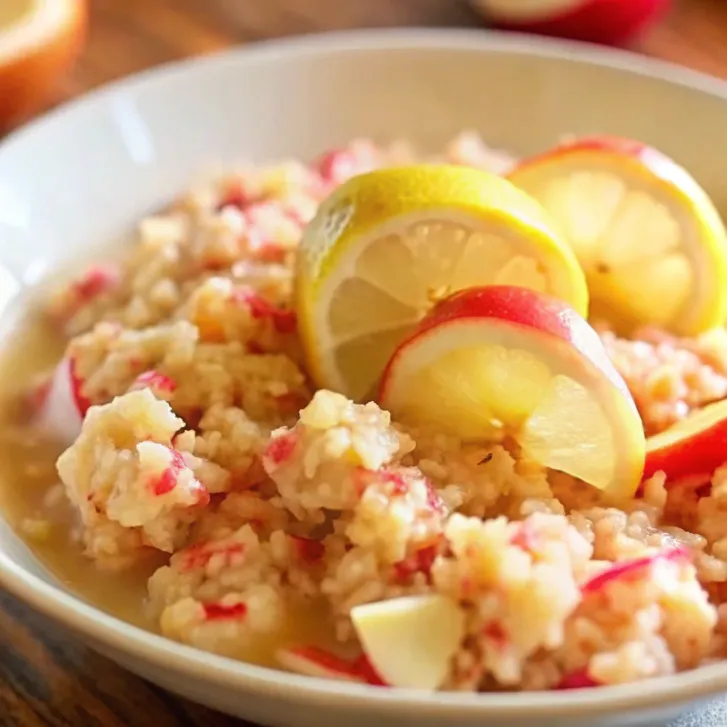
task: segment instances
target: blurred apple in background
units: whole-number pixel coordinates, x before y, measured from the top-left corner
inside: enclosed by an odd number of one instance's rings
[[[0,0],[0,132],[4,131],[43,107],[58,90],[58,85],[77,56],[85,40],[87,20],[87,0]]]
[[[611,45],[624,45],[649,27],[670,5],[669,0],[472,0],[473,4],[495,27]]]

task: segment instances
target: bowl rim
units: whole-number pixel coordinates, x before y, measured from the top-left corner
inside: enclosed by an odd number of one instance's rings
[[[297,675],[220,656],[181,644],[116,618],[22,568],[5,552],[0,551],[0,586],[52,620],[93,641],[99,649],[108,648],[144,661],[159,669],[206,681],[242,692],[262,694],[289,702],[402,714],[424,708],[435,717],[532,717],[555,713],[563,718],[585,712],[607,714],[631,709],[664,708],[727,691],[727,661],[648,681],[647,690],[641,682],[585,690],[503,693],[427,692],[399,689],[384,689],[343,681],[339,682]],[[268,40],[203,56],[167,63],[101,87],[49,113],[11,133],[0,145],[0,164],[8,149],[33,142],[33,136],[51,133],[55,121],[102,106],[118,93],[137,93],[163,86],[168,82],[191,73],[204,73],[230,64],[241,70],[272,62],[358,51],[368,52],[409,50],[425,52],[454,51],[498,53],[561,60],[620,71],[673,85],[687,87],[727,101],[727,82],[665,61],[656,60],[627,51],[602,48],[590,44],[478,29],[403,29],[394,28],[317,33],[295,38]]]

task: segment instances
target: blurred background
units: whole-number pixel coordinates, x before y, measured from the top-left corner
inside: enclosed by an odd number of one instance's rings
[[[547,0],[400,0],[0,0],[0,127],[7,128],[61,102],[116,79],[172,60],[215,52],[234,44],[245,44],[276,37],[350,28],[398,26],[482,27],[498,25],[616,44],[727,78],[727,0]],[[33,50],[32,63],[19,57],[18,25],[33,25],[32,14],[41,16],[46,5],[56,8],[37,21],[44,28],[45,48]],[[14,34],[16,46],[9,65],[3,47]],[[541,6],[524,14],[523,6]],[[49,17],[60,8],[65,17]]]

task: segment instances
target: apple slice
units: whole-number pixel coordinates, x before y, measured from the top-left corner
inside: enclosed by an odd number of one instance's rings
[[[369,684],[375,686],[386,686],[364,655],[352,661],[340,657],[322,648],[311,645],[281,648],[277,653],[278,662],[284,667],[294,672],[309,676],[338,680],[351,681]]]
[[[668,6],[668,0],[472,0],[475,7],[481,10],[489,20],[501,28],[607,44],[622,44],[646,28]]]
[[[62,444],[71,445],[80,434],[84,417],[92,403],[81,392],[82,383],[76,373],[73,359],[65,356],[57,366],[48,385],[44,389],[43,395],[38,402],[39,409],[36,414],[38,430]]]
[[[380,390],[380,404],[400,419],[442,430],[468,441],[498,441],[509,435],[519,442],[524,458],[579,478],[617,499],[633,496],[638,487],[643,469],[645,445],[642,423],[628,389],[609,360],[598,335],[577,313],[560,301],[532,290],[505,285],[464,290],[441,302],[397,349],[384,372]]]
[[[640,142],[621,138],[601,136],[571,140],[541,155],[521,162],[509,175],[509,179],[540,202],[570,244],[586,274],[591,301],[590,317],[607,319],[619,333],[627,333],[641,325],[655,325],[687,337],[721,325],[727,316],[727,232],[710,198],[686,170],[665,155]]]
[[[438,594],[403,597],[359,606],[351,610],[351,618],[364,650],[375,670],[387,684],[397,687],[433,690],[441,686],[449,673],[451,660],[465,635],[465,614],[454,600]]]
[[[682,547],[677,547],[656,552],[640,558],[613,563],[603,571],[592,577],[581,586],[581,590],[584,595],[599,593],[607,586],[615,581],[633,579],[637,578],[647,569],[655,567],[663,563],[688,563],[692,560],[689,550]]]
[[[727,461],[727,399],[695,411],[687,417],[666,430],[647,439],[646,447],[646,458],[644,472],[645,480],[660,471],[664,472],[669,480],[677,480],[702,475],[708,480],[712,473]]]
[[[352,663],[325,650],[314,646],[298,646],[278,650],[277,659],[280,664],[291,671],[308,676],[331,679],[361,682],[365,681],[361,674],[357,673]]]

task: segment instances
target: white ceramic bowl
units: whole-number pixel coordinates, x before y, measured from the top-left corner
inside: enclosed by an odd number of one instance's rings
[[[184,188],[193,175],[208,164],[314,154],[361,134],[384,138],[407,135],[424,145],[437,145],[467,126],[480,129],[487,140],[522,153],[541,148],[565,132],[610,132],[634,136],[658,146],[688,166],[719,203],[727,200],[727,179],[723,159],[727,111],[727,86],[717,81],[630,55],[529,38],[474,32],[391,31],[344,34],[265,44],[148,73],[94,94],[19,131],[0,147],[0,263],[0,306],[17,292],[10,273],[24,286],[32,285],[65,260],[92,255],[130,227],[134,221]],[[613,688],[568,692],[508,694],[433,694],[388,690],[311,679],[240,663],[197,651],[131,627],[81,602],[46,572],[14,533],[0,520],[0,584],[68,628],[95,649],[159,685],[210,706],[260,723],[290,727],[405,727],[528,725],[532,727],[661,725],[690,703],[727,691],[727,662],[672,677]]]

